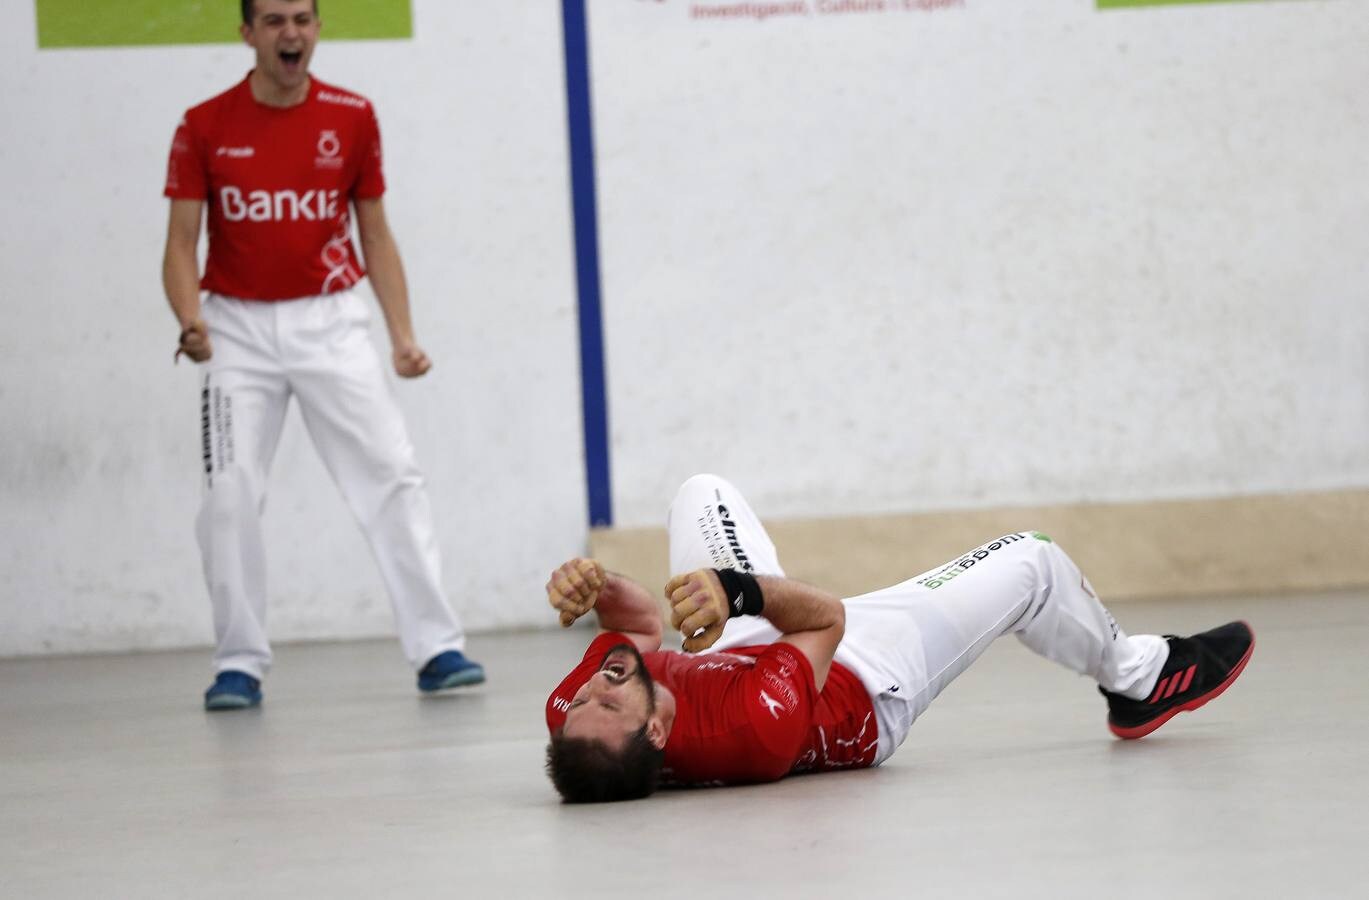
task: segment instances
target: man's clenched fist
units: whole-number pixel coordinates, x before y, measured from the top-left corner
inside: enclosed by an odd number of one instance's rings
[[[605,570],[597,560],[582,558],[573,558],[555,570],[546,586],[550,606],[559,612],[561,626],[568,627],[593,608],[606,581]]]
[[[415,378],[420,377],[428,372],[432,366],[431,360],[427,355],[418,345],[411,342],[404,342],[393,347],[392,355],[394,367],[397,375],[404,378]]]
[[[181,332],[176,357],[183,353],[194,362],[199,363],[207,361],[212,355],[212,348],[207,328],[203,320],[196,318],[187,323]]]
[[[711,646],[720,638],[729,616],[729,604],[716,573],[709,569],[702,569],[672,578],[665,586],[665,594],[671,606],[671,625],[683,635],[683,649],[689,652],[699,652]]]

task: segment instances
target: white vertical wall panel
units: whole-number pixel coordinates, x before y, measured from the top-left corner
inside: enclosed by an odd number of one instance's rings
[[[1355,2],[1237,3],[1102,12],[1083,0],[972,0],[937,11],[905,11],[899,4],[806,2],[807,15],[701,17],[698,12],[741,4],[669,1],[593,4],[592,41],[618,521],[654,525],[678,480],[697,469],[723,470],[745,485],[761,508],[776,516],[1272,492],[1369,485],[1369,179],[1362,177],[1369,124],[1362,88],[1369,80],[1369,6]]]

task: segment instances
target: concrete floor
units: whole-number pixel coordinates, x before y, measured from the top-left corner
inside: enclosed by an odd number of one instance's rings
[[[0,897],[621,897],[1077,897],[1084,898],[1369,897],[1368,685],[1369,591],[1296,596],[1118,604],[1113,609],[1129,631],[1189,632],[1241,616],[1257,630],[1258,646],[1246,674],[1224,697],[1140,742],[1118,743],[1104,730],[1104,704],[1088,683],[1033,656],[1013,640],[1002,641],[938,700],[890,763],[878,770],[802,777],[768,786],[664,793],[648,801],[599,807],[562,807],[541,772],[544,698],[588,642],[589,630],[483,636],[471,642],[492,680],[466,694],[420,699],[393,642],[281,646],[262,710],[206,715],[198,703],[208,678],[206,652],[0,661]]]

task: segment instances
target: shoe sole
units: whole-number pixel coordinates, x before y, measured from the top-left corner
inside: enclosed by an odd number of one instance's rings
[[[420,686],[420,691],[424,693],[431,693],[452,688],[479,684],[487,680],[483,670],[464,670],[449,675],[435,685],[431,686]]]
[[[205,711],[219,711],[241,709],[254,707],[260,705],[260,700],[254,700],[238,696],[221,696],[205,701]]]
[[[1118,726],[1109,721],[1108,726],[1110,731],[1119,738],[1125,740],[1139,739],[1155,731],[1180,712],[1196,710],[1222,694],[1236,679],[1243,671],[1252,655],[1256,643],[1254,632],[1246,622],[1240,621],[1251,634],[1251,642],[1245,653],[1226,678],[1216,687],[1205,694],[1201,695],[1172,708],[1154,719],[1141,725],[1130,727]]]

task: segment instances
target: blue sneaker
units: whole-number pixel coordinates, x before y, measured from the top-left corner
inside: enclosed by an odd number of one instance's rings
[[[234,670],[226,670],[218,673],[214,683],[204,694],[204,708],[210,711],[248,708],[259,706],[262,700],[259,680],[245,673]]]
[[[427,663],[419,673],[417,682],[419,690],[425,692],[432,692],[460,686],[480,684],[486,680],[485,672],[481,665],[467,658],[459,651],[453,650],[442,652]]]

